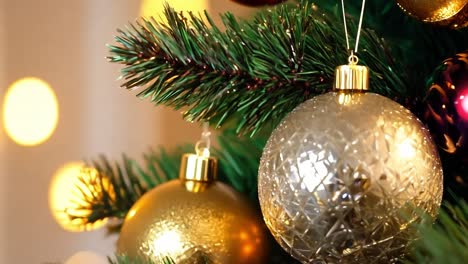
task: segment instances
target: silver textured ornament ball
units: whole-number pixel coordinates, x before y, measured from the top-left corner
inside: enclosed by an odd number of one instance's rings
[[[407,244],[418,236],[412,224],[422,221],[421,210],[434,217],[442,199],[442,169],[436,149],[426,129],[407,109],[385,97],[372,93],[350,92],[345,91],[324,94],[305,102],[291,112],[274,131],[268,141],[261,159],[259,171],[259,199],[266,224],[280,245],[294,257],[304,263],[393,263],[404,254]]]

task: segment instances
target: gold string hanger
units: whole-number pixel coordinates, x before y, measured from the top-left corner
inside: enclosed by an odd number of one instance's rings
[[[347,51],[350,51],[350,54],[348,58],[348,64],[337,67],[335,71],[335,78],[334,89],[341,91],[363,91],[368,90],[369,84],[369,71],[367,67],[360,65],[358,65],[359,59],[357,55],[363,19],[365,6],[365,0],[362,1],[361,13],[360,14],[358,29],[356,39],[355,47],[352,51],[350,48],[350,44],[348,30],[346,20],[346,16],[344,0],[341,0],[343,20],[345,32],[346,43]]]
[[[349,64],[353,64],[355,65],[357,64],[359,60],[357,56],[360,37],[362,26],[363,19],[366,0],[363,0],[362,3],[359,21],[358,29],[357,33],[355,46],[354,50],[351,50],[351,54],[348,59]],[[347,27],[346,16],[344,0],[341,0],[342,13],[345,32],[346,43],[348,52],[350,49],[350,44],[348,31]]]

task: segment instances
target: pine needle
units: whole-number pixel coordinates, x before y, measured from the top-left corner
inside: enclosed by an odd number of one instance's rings
[[[109,62],[124,64],[122,75],[125,81],[122,86],[128,89],[140,89],[138,96],[149,99],[154,103],[167,105],[177,109],[183,108],[187,110],[184,115],[188,121],[210,120],[220,126],[235,118],[239,118],[236,132],[253,135],[262,130],[267,131],[298,105],[311,97],[331,90],[335,67],[347,63],[348,54],[344,47],[344,34],[341,24],[335,22],[340,18],[332,14],[326,15],[304,0],[300,5],[280,5],[270,10],[258,13],[251,21],[241,21],[229,13],[222,15],[225,31],[221,31],[206,13],[205,20],[194,14],[184,15],[167,6],[165,10],[166,24],[152,20],[142,20],[124,30],[119,30],[115,45],[110,45]],[[405,80],[395,73],[400,66],[391,56],[391,52],[385,42],[371,30],[365,29],[362,34],[360,61],[372,69],[373,91],[393,97],[406,92]]]
[[[150,151],[144,155],[144,166],[140,165],[135,161],[123,155],[122,162],[112,162],[103,156],[91,162],[90,166],[98,171],[97,177],[80,177],[81,184],[77,186],[79,193],[93,195],[82,195],[87,199],[74,203],[73,207],[67,211],[70,218],[81,224],[86,225],[105,219],[117,219],[117,226],[111,225],[109,231],[118,232],[121,223],[132,206],[144,193],[160,184],[177,178],[179,173],[180,159],[184,153],[194,153],[194,145],[185,145],[168,152],[162,148],[157,151]],[[218,138],[220,148],[212,148],[212,155],[218,158],[220,167],[219,176],[220,180],[232,186],[239,191],[249,196],[253,202],[257,204],[257,183],[256,179],[260,155],[266,140],[262,137],[250,138],[240,138],[232,131],[228,130],[223,132]]]
[[[447,204],[440,213],[437,223],[433,226],[421,226],[422,238],[415,243],[413,253],[413,263],[433,263],[456,264],[463,264],[467,262],[468,258],[468,205],[464,200],[459,200],[459,203],[455,206]]]

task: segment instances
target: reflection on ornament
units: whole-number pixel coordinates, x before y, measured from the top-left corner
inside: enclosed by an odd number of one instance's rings
[[[460,94],[454,103],[458,114],[463,120],[468,121],[468,89],[465,88],[464,90],[462,87]]]
[[[412,145],[414,144],[412,140],[410,139],[406,139],[399,143],[398,147],[400,156],[405,159],[410,159],[416,156],[416,148]]]
[[[465,0],[449,0],[451,1],[443,0],[397,0],[398,5],[408,14],[417,18],[424,22],[434,23],[438,25],[447,26],[455,28],[459,28],[468,26],[468,2]]]
[[[168,5],[178,11],[191,11],[195,14],[199,13],[203,14],[204,10],[208,9],[208,5],[206,0],[189,0],[191,1],[183,0],[173,0],[169,1],[161,0],[143,0],[141,4],[140,12],[140,16],[147,18],[152,17],[159,19],[163,15],[164,9],[164,5],[167,1]]]
[[[58,118],[58,105],[56,97],[53,91],[50,87],[48,83],[36,78],[29,77],[18,80],[9,87],[4,100],[3,109],[3,117],[4,127],[8,136],[18,144],[26,146],[32,146],[40,144],[47,140],[52,134],[57,126]]]
[[[411,224],[421,221],[421,210],[435,217],[442,195],[442,172],[439,157],[427,131],[409,111],[391,100],[378,94],[350,91],[333,92],[315,97],[294,109],[273,132],[267,143],[262,156],[259,171],[259,199],[266,224],[280,245],[294,257],[304,263],[392,263],[403,255],[406,247],[416,236],[415,228]],[[338,78],[336,87],[366,87],[366,73],[354,70],[354,66],[348,69],[338,68],[345,73]]]
[[[119,238],[117,247],[119,253],[125,254],[132,258],[157,261],[164,257],[170,257],[177,263],[205,263],[204,260],[209,259],[210,263],[262,263],[266,256],[266,247],[265,234],[260,220],[247,201],[238,193],[223,183],[215,181],[217,165],[216,160],[209,156],[209,152],[200,151],[200,156],[192,154],[183,156],[181,167],[180,179],[167,182],[156,187],[144,195],[133,205],[126,218]]]
[[[345,92],[341,92],[339,93],[338,94],[338,103],[341,105],[347,105],[351,103],[352,95],[353,94]]]
[[[52,180],[49,190],[49,204],[52,214],[59,225],[64,229],[68,231],[77,232],[97,229],[103,226],[108,221],[98,221],[92,224],[83,222],[81,218],[71,219],[69,215],[80,216],[87,216],[92,212],[85,210],[77,209],[78,206],[86,201],[89,197],[102,195],[102,187],[109,191],[111,187],[109,180],[104,177],[99,177],[99,173],[95,169],[85,167],[83,163],[79,162],[72,162],[66,164],[56,172]],[[91,184],[90,186],[86,186],[84,182]]]
[[[183,244],[181,241],[181,235],[175,230],[165,230],[159,234],[156,235],[153,239],[152,246],[154,247],[150,250],[153,252],[162,252],[161,256],[168,255],[173,255],[177,254],[180,248],[183,248]]]

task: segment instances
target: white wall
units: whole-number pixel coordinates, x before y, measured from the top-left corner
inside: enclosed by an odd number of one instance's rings
[[[136,92],[131,92],[120,87],[121,81],[116,81],[122,66],[109,63],[105,57],[109,55],[106,43],[113,44],[117,27],[122,27],[137,16],[139,10],[138,1],[116,0],[88,0],[85,9],[80,25],[85,31],[85,36],[76,43],[87,52],[83,55],[85,63],[80,65],[82,71],[86,73],[84,80],[84,89],[87,99],[87,103],[83,110],[87,118],[85,122],[86,126],[82,132],[87,139],[86,145],[89,153],[105,153],[109,156],[120,159],[123,152],[131,156],[140,156],[142,151],[146,150],[148,146],[161,142],[162,136],[160,127],[161,119],[160,110],[147,101],[143,101],[135,97]],[[95,135],[106,135],[105,137]]]
[[[6,235],[6,212],[7,214],[6,207],[7,199],[5,189],[6,191],[6,171],[4,158],[6,154],[5,147],[5,138],[4,133],[2,129],[0,129],[0,263],[7,263],[5,258],[6,254],[6,242],[7,244]],[[5,60],[6,49],[5,42],[6,29],[5,24],[5,15],[4,0],[0,0],[0,102],[4,101],[3,100],[3,96],[6,88],[5,71],[6,69]],[[2,121],[2,115],[0,115],[0,124]],[[2,111],[0,109],[0,114]],[[1,102],[0,105],[1,108]]]
[[[137,158],[151,146],[163,145],[172,146],[178,143],[193,142],[199,137],[199,126],[183,122],[179,114],[135,98],[135,93],[119,88],[120,82],[116,81],[120,67],[106,62],[107,50],[105,43],[112,43],[117,28],[133,22],[139,11],[139,1],[127,0],[80,0],[74,1],[52,0],[0,0],[0,95],[2,100],[7,86],[19,78],[27,76],[36,76],[50,83],[59,100],[60,114],[58,127],[52,137],[44,143],[35,147],[22,147],[17,145],[0,132],[0,263],[28,264],[33,263],[62,262],[77,251],[91,250],[103,255],[113,254],[115,237],[105,238],[103,231],[87,233],[69,233],[62,230],[54,221],[48,209],[48,189],[53,172],[66,162],[91,158],[103,153],[112,158],[120,158],[122,152]],[[235,7],[234,11],[246,14],[253,10],[235,5],[228,0],[209,0],[214,4],[211,12],[216,13]]]
[[[6,76],[8,85],[18,78],[26,76],[35,76],[46,80],[55,91],[59,102],[60,114],[58,126],[52,137],[44,143],[35,147],[21,147],[9,140],[6,145],[7,183],[7,248],[6,263],[37,263],[62,261],[77,251],[87,249],[103,252],[112,252],[112,241],[104,240],[101,232],[73,234],[63,231],[54,221],[48,209],[48,189],[51,178],[56,169],[65,163],[87,157],[96,150],[89,146],[89,141],[107,137],[103,134],[96,134],[91,137],[86,133],[91,125],[96,125],[89,122],[92,115],[87,111],[97,103],[89,100],[94,97],[89,93],[87,59],[88,51],[81,42],[89,38],[87,29],[83,22],[90,19],[87,15],[87,5],[85,1],[71,1],[49,0],[39,1],[18,0],[4,2],[7,28],[6,41],[7,46],[6,63]],[[103,99],[102,108],[107,107]],[[125,133],[115,132],[124,137]],[[149,144],[154,142],[149,138]]]

